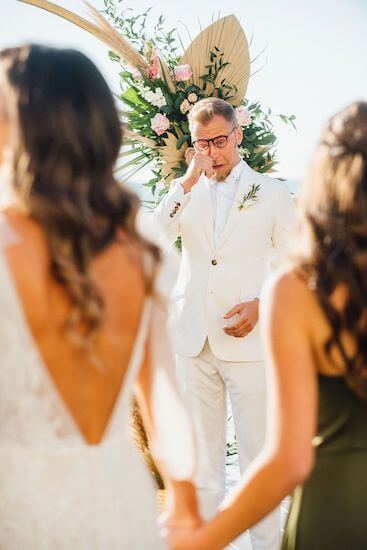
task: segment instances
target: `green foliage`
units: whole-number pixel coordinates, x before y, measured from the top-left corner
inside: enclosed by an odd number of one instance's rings
[[[176,34],[178,29],[174,28],[167,31],[165,24],[166,18],[161,14],[154,25],[152,32],[149,33],[147,29],[147,20],[151,15],[151,7],[141,14],[135,14],[134,9],[123,7],[124,0],[104,0],[104,12],[112,23],[121,33],[126,38],[133,44],[142,55],[146,55],[147,51],[147,47],[154,47],[160,50],[171,69],[177,64],[177,54],[178,48]]]
[[[216,96],[222,99],[227,100],[231,99],[237,90],[236,86],[232,85],[223,78],[218,85],[218,81],[221,72],[225,67],[229,65],[229,62],[224,61],[224,53],[219,48],[215,46],[215,51],[209,51],[210,63],[204,67],[208,70],[204,74],[200,76],[200,79],[203,83],[202,89],[206,94],[206,96]]]

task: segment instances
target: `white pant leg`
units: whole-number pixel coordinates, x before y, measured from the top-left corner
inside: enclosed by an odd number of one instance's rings
[[[225,467],[227,414],[226,391],[224,383],[217,367],[218,361],[213,355],[207,342],[201,353],[195,358],[177,357],[178,369],[181,374],[185,370],[185,397],[193,419],[198,446],[198,464],[196,480],[202,516],[207,520],[214,515],[225,495]]]
[[[232,407],[234,424],[237,442],[240,468],[242,473],[259,452],[263,446],[265,434],[266,414],[266,384],[264,366],[264,362],[226,362],[220,361],[220,370],[229,393]],[[253,550],[278,550],[281,542],[280,521],[280,507],[278,507],[249,531]]]
[[[178,355],[175,356],[176,364],[176,377],[178,385],[180,389],[181,394],[184,394],[186,391],[186,387],[187,383],[186,380],[188,367],[188,363],[187,362],[191,360],[190,358],[182,357]]]

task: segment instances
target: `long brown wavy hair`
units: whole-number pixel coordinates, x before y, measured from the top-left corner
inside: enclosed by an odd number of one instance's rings
[[[80,343],[88,347],[94,335],[103,322],[105,306],[103,298],[90,273],[90,261],[123,234],[137,243],[153,259],[153,266],[158,264],[160,257],[158,248],[140,236],[134,226],[139,203],[137,197],[122,186],[114,177],[113,170],[121,145],[122,131],[112,95],[104,79],[93,63],[83,54],[74,50],[57,49],[33,45],[3,50],[0,54],[0,68],[2,84],[6,89],[7,109],[15,130],[12,143],[11,182],[17,202],[43,229],[50,255],[52,275],[65,287],[73,305],[65,327],[68,334]],[[151,290],[152,277],[146,275],[147,292]]]
[[[331,334],[325,343],[325,350],[330,359],[332,350],[336,348],[343,358],[347,372],[347,376],[362,381],[367,378],[367,102],[355,102],[331,118],[324,129],[313,160],[309,174],[303,187],[304,192],[300,200],[300,229],[303,238],[296,259],[296,265],[314,291],[331,327]],[[348,355],[341,341],[342,334],[350,334],[354,344],[354,351]],[[345,295],[343,307],[336,307],[334,298],[336,289],[342,289]]]

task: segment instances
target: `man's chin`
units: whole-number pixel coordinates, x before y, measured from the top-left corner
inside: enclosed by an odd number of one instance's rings
[[[230,169],[229,171],[224,167],[218,167],[217,171],[215,167],[214,166],[214,170],[213,179],[218,182],[223,182],[227,177],[230,173]]]

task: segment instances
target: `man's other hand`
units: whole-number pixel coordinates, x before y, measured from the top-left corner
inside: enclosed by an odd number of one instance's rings
[[[223,318],[225,319],[229,319],[236,316],[235,322],[223,327],[224,332],[229,335],[238,338],[244,337],[252,331],[258,320],[259,314],[259,300],[255,299],[248,302],[238,304],[225,314]]]

